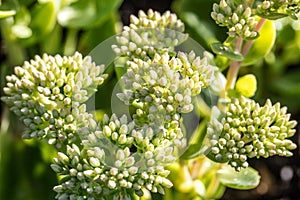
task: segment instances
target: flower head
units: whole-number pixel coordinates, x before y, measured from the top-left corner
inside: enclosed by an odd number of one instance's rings
[[[221,0],[219,5],[215,3],[213,6],[213,12],[211,13],[211,17],[215,20],[218,25],[228,27],[229,30],[228,35],[231,37],[241,37],[247,39],[254,39],[258,37],[258,33],[255,29],[257,22],[253,16],[252,17],[252,12],[251,7],[248,6],[243,4],[238,4],[233,0]]]
[[[60,55],[52,56],[45,54],[41,57],[37,56],[29,62],[25,62],[22,67],[17,66],[14,70],[15,74],[6,77],[7,81],[7,86],[3,89],[6,95],[1,99],[8,104],[13,112],[18,115],[28,129],[22,137],[29,138],[39,138],[47,136],[51,137],[50,143],[55,143],[55,140],[65,140],[69,136],[73,139],[76,128],[76,122],[71,110],[73,104],[77,103],[81,104],[88,100],[95,92],[98,86],[104,82],[105,77],[103,65],[99,66],[92,62],[90,57],[82,57],[81,53],[76,52],[73,56],[65,56],[61,57]]]
[[[298,0],[266,0],[259,2],[259,3],[257,7],[257,12],[260,16],[271,19],[276,19],[281,18],[287,16],[289,16],[294,19],[298,19],[296,15],[300,12],[300,1]]]
[[[64,178],[59,185],[53,188],[58,193],[56,198],[78,198],[111,199],[115,198],[119,199],[135,192],[139,197],[143,195],[142,189],[146,189],[154,193],[158,192],[164,194],[164,187],[171,187],[172,183],[166,178],[170,172],[163,167],[165,163],[174,161],[172,144],[166,140],[163,144],[156,144],[150,140],[154,137],[152,128],[137,129],[132,122],[128,122],[126,116],[118,118],[114,115],[109,119],[106,115],[99,125],[95,132],[92,126],[82,127],[78,131],[83,133],[84,137],[82,142],[83,144],[82,149],[75,145],[67,146],[67,153],[58,152],[58,157],[54,159],[54,164],[51,165],[52,169]]]
[[[129,26],[125,26],[123,31],[120,35],[116,37],[118,44],[112,46],[115,53],[119,56],[127,56],[133,58],[140,58],[145,60],[153,58],[155,53],[167,51],[172,52],[174,51],[174,47],[177,46],[187,39],[188,35],[183,33],[184,29],[184,24],[178,19],[176,15],[168,11],[162,14],[159,13],[150,9],[147,13],[140,11],[138,17],[131,15],[130,19],[131,23]]]
[[[272,105],[271,101],[267,100],[264,106],[260,106],[254,100],[248,99],[243,96],[237,99],[232,99],[232,103],[229,103],[227,112],[223,114],[220,121],[216,121],[209,126],[208,133],[212,147],[208,155],[212,159],[219,162],[227,162],[238,171],[243,167],[247,167],[248,165],[247,158],[259,157],[263,157],[265,158],[276,155],[283,156],[291,156],[292,154],[291,150],[296,149],[296,144],[287,138],[292,137],[296,131],[294,128],[297,124],[295,120],[290,120],[290,114],[287,113],[287,108],[283,107],[281,108],[279,103]]]

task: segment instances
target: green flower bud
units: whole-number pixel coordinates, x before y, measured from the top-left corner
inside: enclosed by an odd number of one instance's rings
[[[268,99],[263,107],[261,107],[253,100],[242,97],[238,99],[233,99],[227,108],[229,112],[221,119],[222,125],[221,131],[217,132],[212,131],[208,131],[208,136],[211,138],[219,138],[218,140],[210,139],[212,147],[210,153],[216,161],[222,161],[223,157],[227,158],[230,165],[237,170],[248,165],[246,157],[252,158],[261,156],[266,157],[272,156],[277,154],[281,156],[285,156],[293,154],[289,150],[295,149],[296,145],[290,140],[285,138],[291,137],[293,134],[289,135],[288,130],[296,130],[288,126],[295,127],[296,123],[295,121],[289,121],[290,118],[286,111],[282,112],[279,104],[272,105],[271,101]],[[211,123],[209,129],[215,130],[217,123]],[[241,114],[238,110],[237,107],[241,107],[243,111]],[[218,149],[220,144],[222,146],[222,150]],[[230,151],[233,155],[228,156]],[[280,123],[280,127],[276,126]]]

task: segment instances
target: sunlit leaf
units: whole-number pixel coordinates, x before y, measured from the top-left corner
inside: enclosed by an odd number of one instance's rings
[[[97,24],[99,24],[105,20],[105,18],[109,16],[112,12],[117,10],[121,2],[121,0],[116,0],[112,1],[108,0],[79,0],[65,7],[61,10],[59,12],[57,18],[60,25],[71,28],[85,28],[93,26]]]
[[[222,71],[228,68],[230,63],[230,59],[227,58],[227,57],[219,55],[218,54],[215,58],[215,62],[217,67],[218,67],[220,71]]]
[[[13,35],[19,38],[28,38],[32,35],[32,31],[31,30],[28,26],[22,25],[13,25],[11,28],[12,34],[15,34]]]
[[[247,97],[251,97],[254,96],[257,89],[257,84],[256,77],[252,74],[248,74],[244,76],[239,78],[236,83],[236,90],[240,92],[243,96]]]
[[[22,6],[18,11],[14,17],[15,24],[29,25],[31,21],[31,17],[30,12],[26,7]]]
[[[245,58],[238,52],[234,51],[233,51],[231,47],[221,44],[223,43],[217,42],[211,44],[211,49],[212,47],[213,52],[219,55],[224,56],[232,60],[241,61]]]
[[[31,45],[44,39],[44,37],[52,31],[55,25],[56,21],[56,10],[54,0],[48,0],[50,1],[35,4],[32,10],[31,15],[31,20],[27,27],[31,29],[32,33],[31,37],[26,38],[22,39],[20,37],[20,43],[24,45]],[[27,17],[25,10],[24,12],[24,17]]]
[[[224,165],[221,169],[217,171],[217,177],[220,182],[226,186],[232,188],[241,190],[245,190],[252,189],[256,187],[257,187],[260,182],[260,176],[258,172],[254,169],[250,167],[244,168],[243,167],[239,173],[235,169],[228,165]]]
[[[50,32],[54,27],[56,19],[55,5],[54,1],[48,1],[48,2],[37,5],[36,6],[32,13],[32,20],[30,24],[30,27],[34,30],[37,35],[42,36],[39,34],[44,34]]]
[[[266,21],[260,31],[260,37],[257,38],[254,42],[251,48],[248,53],[245,57],[242,63],[242,66],[246,66],[254,64],[256,62],[261,59],[267,54],[269,53],[273,46],[275,42],[276,36],[276,30],[274,22],[270,20],[266,20]]]
[[[16,14],[17,13],[13,10],[8,10],[10,11],[0,11],[0,19],[12,16]]]
[[[88,0],[84,1],[78,1],[62,9],[58,14],[57,18],[60,25],[74,28],[78,28],[90,25],[92,23],[95,21],[96,10],[95,1],[93,0]]]

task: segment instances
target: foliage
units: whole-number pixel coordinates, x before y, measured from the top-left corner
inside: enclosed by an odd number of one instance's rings
[[[101,52],[96,46],[108,37],[116,34],[118,18],[115,17],[121,1],[98,1],[94,0],[48,1],[13,1],[1,4],[1,38],[6,46],[5,59],[1,64],[2,79],[8,73],[1,98],[15,115],[8,115],[7,111],[3,112],[0,134],[0,174],[2,178],[11,170],[17,170],[24,183],[12,184],[5,177],[0,180],[0,197],[12,199],[41,199],[46,193],[49,199],[55,198],[48,187],[43,195],[26,187],[28,173],[35,172],[35,182],[40,182],[42,177],[46,177],[56,193],[56,199],[153,199],[217,199],[222,197],[226,187],[242,190],[254,189],[260,182],[260,174],[247,163],[249,158],[265,158],[277,155],[289,157],[297,146],[290,138],[295,134],[297,123],[280,103],[272,104],[269,98],[262,107],[259,103],[269,97],[282,100],[286,105],[292,95],[298,98],[297,76],[292,74],[299,71],[284,74],[286,65],[298,64],[300,55],[292,53],[299,49],[298,32],[290,19],[297,20],[300,2],[296,0],[279,1],[228,0],[199,2],[177,0],[173,2],[174,10],[183,21],[168,11],[162,14],[151,10],[130,17],[130,26],[123,26],[123,31],[100,45]],[[11,158],[3,153],[16,154],[14,159],[20,159],[22,154],[28,157],[27,150],[38,159],[30,159],[30,165],[34,168],[32,172],[13,167]],[[207,50],[202,52],[185,31],[185,25],[188,33]],[[24,143],[11,133],[20,133],[24,126],[26,130],[23,134]],[[9,123],[17,117],[22,123],[21,129]],[[20,191],[13,196],[8,193],[11,184]],[[296,113],[300,108],[298,104],[291,103],[292,112]],[[285,39],[289,33],[293,36],[290,44],[285,44]],[[269,72],[267,82],[263,80],[265,69]],[[205,10],[207,5],[211,13],[199,12],[199,8]],[[118,111],[120,104],[125,105],[125,112]],[[279,79],[284,83],[267,86]],[[49,164],[56,175],[49,174]],[[276,23],[282,26],[281,30],[276,30]],[[11,72],[9,67],[20,64]],[[95,114],[91,110],[95,101]],[[91,56],[83,56],[92,50]],[[238,78],[239,73],[245,75]]]

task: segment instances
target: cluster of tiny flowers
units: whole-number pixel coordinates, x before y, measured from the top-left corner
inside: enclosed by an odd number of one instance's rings
[[[123,31],[120,35],[116,37],[118,44],[112,46],[115,53],[119,56],[126,56],[134,58],[138,57],[145,60],[153,58],[154,54],[157,52],[161,52],[166,51],[173,52],[175,46],[177,46],[187,39],[188,35],[183,33],[184,29],[184,24],[178,19],[176,15],[167,11],[162,15],[159,13],[150,9],[147,14],[142,11],[138,12],[138,17],[131,15],[130,19],[131,23],[129,26],[125,26]]]
[[[211,13],[211,17],[215,20],[218,25],[228,27],[228,35],[231,37],[241,37],[247,39],[254,39],[258,37],[258,33],[255,29],[257,22],[253,16],[252,17],[252,12],[251,8],[242,4],[236,4],[234,0],[221,0],[219,5],[215,3],[213,6],[213,12]]]
[[[211,83],[215,68],[207,63],[206,58],[200,59],[200,57],[196,57],[194,52],[186,53],[179,52],[177,57],[170,57],[167,52],[161,55],[155,54],[153,61],[144,61],[140,59],[135,59],[132,61],[127,61],[127,73],[121,78],[124,85],[124,92],[118,94],[118,97],[128,105],[135,105],[137,108],[133,117],[136,124],[142,126],[146,121],[150,127],[157,127],[158,131],[164,134],[157,138],[166,138],[175,143],[180,145],[180,140],[184,138],[180,128],[181,118],[181,113],[190,113],[193,109],[193,105],[192,98],[201,92],[201,88],[205,87]]]
[[[53,57],[45,54],[41,57],[37,56],[29,62],[25,62],[22,67],[14,67],[15,74],[6,77],[8,83],[4,89],[5,96],[2,99],[21,120],[28,129],[22,137],[29,138],[41,138],[47,136],[49,138],[49,143],[54,144],[58,140],[62,141],[74,138],[74,133],[76,130],[76,121],[72,113],[72,107],[74,102],[81,103],[85,102],[96,90],[98,85],[102,84],[106,76],[103,74],[104,70],[104,66],[97,66],[92,62],[90,57],[83,58],[81,54],[76,52],[73,56],[63,56],[57,55]]]
[[[271,18],[272,20],[272,16],[274,19],[284,17],[284,16],[288,15],[295,19],[297,19],[297,16],[296,16],[300,11],[300,1],[298,0],[272,0],[270,1],[264,1],[259,3],[257,7],[257,11],[258,15],[261,15],[262,17]]]
[[[267,100],[264,106],[261,106],[253,100],[242,97],[240,98],[232,100],[224,117],[218,122],[212,123],[208,129],[208,133],[212,147],[208,156],[214,160],[222,162],[227,162],[239,172],[242,167],[247,168],[248,166],[247,158],[259,157],[263,157],[265,158],[276,155],[283,156],[292,156],[291,150],[296,149],[296,144],[287,138],[292,137],[296,131],[294,128],[298,122],[290,119],[290,114],[287,113],[287,108],[283,107],[281,108],[279,103],[272,105],[271,101]]]
[[[153,135],[153,131],[150,127],[138,130],[134,128],[134,122],[128,123],[127,118],[124,114],[120,119],[113,114],[111,118],[105,117],[94,132],[93,123],[78,130],[81,134],[87,136],[83,140],[83,149],[81,150],[75,145],[67,146],[66,154],[59,152],[54,164],[51,165],[53,170],[63,177],[60,184],[53,189],[58,193],[56,198],[61,199],[131,199],[130,196],[134,191],[139,197],[143,195],[142,189],[144,188],[154,193],[158,192],[164,194],[164,187],[171,187],[172,183],[166,178],[170,172],[156,162],[157,161],[173,162],[168,155],[172,153],[172,148],[167,140],[164,149],[162,145],[158,147],[148,141]]]

